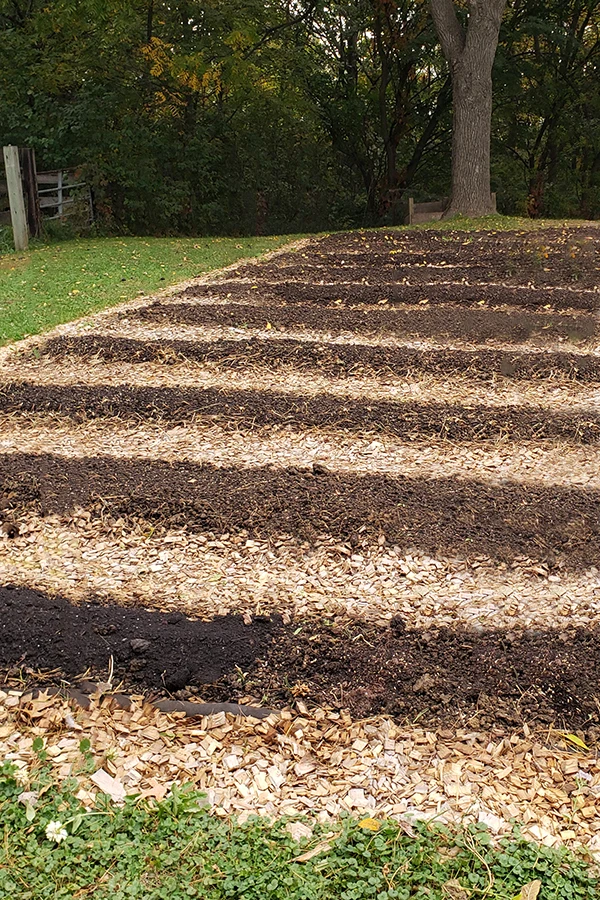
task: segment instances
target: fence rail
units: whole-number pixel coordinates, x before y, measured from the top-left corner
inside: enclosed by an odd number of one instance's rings
[[[441,220],[449,204],[449,198],[445,197],[437,201],[431,201],[419,203],[414,203],[414,198],[410,197],[408,200],[408,215],[404,223],[410,225]],[[497,208],[496,197],[496,193],[491,193],[492,209],[495,214]]]
[[[77,218],[81,224],[90,224],[93,220],[93,207],[90,187],[88,183],[82,180],[77,169],[54,170],[36,173],[34,152],[23,148],[19,151],[22,181],[30,233],[34,235],[40,233],[41,219],[52,220],[70,218]],[[0,225],[11,224],[11,213],[6,179],[0,177]]]
[[[37,173],[38,194],[40,207],[46,218],[53,219],[58,219],[77,213],[91,222],[93,216],[90,189],[88,183],[77,179],[77,170],[59,170]]]

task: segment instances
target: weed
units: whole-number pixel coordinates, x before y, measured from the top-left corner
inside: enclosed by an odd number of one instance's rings
[[[272,822],[253,816],[244,824],[209,813],[203,796],[189,787],[174,787],[162,803],[144,802],[132,796],[119,808],[99,794],[93,810],[86,810],[74,795],[75,783],[49,784],[47,772],[38,771],[26,794],[13,764],[0,766],[0,820],[5,834],[0,835],[0,898],[15,900],[85,898],[97,900],[186,900],[407,900],[441,900],[449,896],[506,900],[516,897],[523,886],[539,879],[542,885],[539,900],[593,900],[600,885],[588,860],[565,849],[553,850],[525,841],[518,831],[495,845],[483,825],[458,829],[439,824],[417,823],[412,830],[390,821],[365,820],[361,823],[346,815],[335,826],[313,823],[312,837],[297,842],[290,833],[285,819]],[[80,747],[84,756],[90,748]]]

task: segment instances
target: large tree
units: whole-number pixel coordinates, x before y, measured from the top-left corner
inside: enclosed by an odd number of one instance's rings
[[[492,102],[492,70],[497,48],[501,23],[507,0],[466,0],[466,4],[455,0],[429,0],[432,15],[444,55],[450,68],[453,96],[452,176],[451,199],[446,215],[461,214],[475,216],[492,212],[490,176]]]

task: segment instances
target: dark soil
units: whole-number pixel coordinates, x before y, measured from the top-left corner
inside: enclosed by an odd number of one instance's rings
[[[445,281],[510,282],[514,284],[557,285],[575,284],[595,289],[600,261],[600,234],[596,228],[563,230],[553,229],[541,232],[517,233],[478,232],[468,235],[463,232],[452,234],[439,232],[385,233],[379,236],[346,235],[335,240],[327,239],[314,241],[301,251],[285,253],[260,268],[261,277],[271,280],[284,279],[319,281],[362,281],[376,283],[398,282],[406,279],[414,283]],[[255,278],[257,267],[242,264],[235,272],[238,277]]]
[[[179,424],[197,420],[216,422],[225,427],[256,429],[264,427],[317,427],[348,431],[389,433],[409,439],[428,437],[444,438],[457,442],[509,439],[514,440],[562,440],[575,443],[594,444],[600,442],[600,415],[589,411],[570,414],[532,406],[464,406],[440,403],[430,403],[356,400],[329,395],[305,396],[267,391],[150,387],[68,385],[39,385],[25,382],[0,386],[0,413],[59,413],[78,422],[96,418],[117,418],[135,420],[159,420]]]
[[[563,352],[530,352],[499,350],[418,349],[414,348],[364,345],[351,343],[337,344],[282,338],[273,339],[251,338],[244,340],[197,341],[164,339],[148,341],[99,335],[86,335],[73,337],[60,336],[43,343],[40,352],[59,358],[67,356],[97,357],[106,362],[120,361],[137,363],[152,362],[171,364],[181,361],[192,360],[225,368],[245,370],[255,365],[272,370],[284,369],[343,377],[362,375],[406,376],[416,372],[443,376],[460,375],[479,380],[493,380],[499,377],[526,379],[548,379],[563,377],[585,382],[600,381],[600,356]]]
[[[428,261],[444,261],[451,263],[460,260],[471,262],[475,258],[503,265],[507,257],[522,263],[533,260],[550,267],[571,266],[575,257],[588,266],[599,265],[600,245],[600,231],[596,225],[584,227],[567,228],[557,227],[538,230],[505,231],[483,230],[474,232],[429,230],[403,231],[383,230],[359,233],[339,233],[315,239],[300,251],[291,251],[285,255],[291,258],[310,253],[316,255],[340,255],[345,259],[348,253],[393,253],[399,256],[425,254]]]
[[[5,516],[17,522],[22,511],[69,515],[77,508],[89,509],[110,526],[141,524],[213,533],[244,531],[259,538],[276,538],[287,533],[305,541],[326,535],[356,546],[385,538],[388,543],[434,555],[486,556],[509,563],[521,555],[570,568],[595,566],[600,558],[600,492],[562,487],[544,488],[510,482],[500,485],[447,478],[392,477],[381,475],[338,475],[323,469],[221,468],[208,465],[106,457],[70,458],[49,455],[7,454],[0,457],[0,494]]]
[[[594,289],[597,283],[597,272],[583,273],[578,277],[574,274],[569,275],[555,269],[531,268],[525,271],[517,265],[495,270],[488,266],[475,264],[464,266],[446,266],[434,269],[425,264],[415,266],[398,264],[384,268],[377,266],[376,260],[370,261],[361,266],[349,264],[332,268],[326,263],[320,266],[295,262],[288,264],[283,259],[277,263],[265,264],[260,268],[260,277],[266,281],[277,282],[303,281],[313,283],[329,283],[360,282],[379,285],[396,284],[406,281],[412,284],[427,285],[443,282],[492,283],[500,282],[516,285],[531,283],[535,286],[562,286],[573,284],[580,288]],[[248,270],[237,270],[234,277],[253,277]],[[257,270],[253,267],[254,277]]]
[[[43,678],[42,671],[55,670],[72,680],[86,672],[104,681],[112,655],[116,683],[122,678],[126,686],[154,691],[177,691],[180,697],[198,692],[208,701],[233,701],[253,695],[274,707],[297,699],[348,709],[357,718],[386,712],[401,721],[417,721],[424,727],[468,722],[473,728],[517,727],[524,721],[585,730],[589,741],[600,738],[598,707],[600,676],[600,634],[597,629],[517,631],[446,629],[426,631],[407,629],[398,617],[389,628],[311,620],[282,625],[278,618],[257,617],[251,625],[244,625],[240,617],[229,616],[206,622],[192,621],[179,613],[165,613],[89,603],[79,606],[26,589],[0,587],[0,669],[6,674],[21,672],[34,684]]]
[[[343,307],[363,305],[389,305],[456,304],[466,307],[519,307],[523,309],[579,310],[600,311],[600,293],[574,288],[531,287],[526,289],[501,285],[453,284],[448,285],[390,284],[376,285],[373,272],[369,284],[327,284],[298,282],[274,284],[253,284],[233,280],[189,287],[174,297],[178,299],[209,298],[226,298],[245,300],[249,303],[281,301],[290,304]],[[253,277],[260,279],[260,270],[256,267]]]
[[[598,334],[597,317],[482,309],[472,310],[452,306],[395,310],[377,309],[316,308],[279,305],[258,306],[232,303],[218,305],[158,302],[131,312],[123,313],[122,317],[165,324],[175,323],[262,328],[268,324],[278,330],[300,329],[304,328],[336,334],[347,332],[375,335],[448,339],[479,342],[494,341],[532,341],[542,344],[562,338],[574,342],[589,340]]]
[[[295,695],[349,709],[355,717],[366,717],[384,712],[400,720],[418,720],[424,727],[466,720],[474,729],[498,724],[516,728],[523,720],[588,729],[589,740],[600,740],[600,633],[597,628],[572,630],[563,633],[544,629],[513,632],[480,629],[478,633],[462,629],[404,630],[400,619],[395,619],[396,628],[385,629],[365,626],[325,627],[319,622],[306,623],[301,632],[277,640],[266,662],[245,685],[255,693],[264,689],[272,704],[289,699],[289,691],[281,691],[281,683],[289,684]]]
[[[130,684],[141,684],[149,688],[176,690],[193,681],[198,684],[214,683],[239,664],[244,671],[255,664],[258,655],[265,652],[279,627],[268,619],[255,619],[251,626],[245,626],[241,617],[229,616],[216,618],[209,622],[191,621],[179,612],[152,612],[141,609],[102,605],[95,603],[76,606],[59,597],[51,597],[27,589],[4,587],[0,589],[0,668],[6,669],[20,665],[36,670],[58,670],[71,678],[81,675],[88,669],[106,677],[110,656],[114,658],[117,676],[125,676]]]

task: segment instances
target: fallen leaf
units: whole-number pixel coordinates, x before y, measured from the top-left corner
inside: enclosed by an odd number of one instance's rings
[[[590,750],[583,740],[576,735],[572,733],[558,732],[559,736],[568,742],[587,752],[590,752]]]
[[[541,880],[537,879],[522,887],[521,891],[513,900],[537,900],[541,887]]]
[[[448,897],[451,900],[468,900],[469,894],[463,887],[457,879],[453,879],[442,885],[442,890],[444,897]]]
[[[359,826],[368,830],[375,832],[379,831],[381,824],[378,820],[368,817],[359,822]]]

